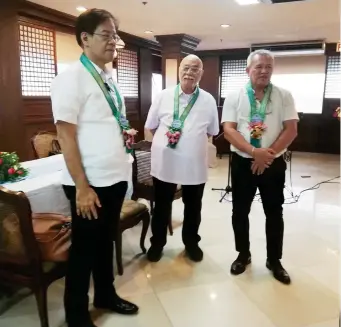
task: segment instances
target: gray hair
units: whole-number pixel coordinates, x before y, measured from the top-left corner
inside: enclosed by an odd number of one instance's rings
[[[274,61],[274,56],[272,52],[268,50],[264,49],[258,49],[260,50],[256,50],[250,53],[247,59],[247,67],[250,67],[254,58],[256,55],[269,57],[270,58]]]

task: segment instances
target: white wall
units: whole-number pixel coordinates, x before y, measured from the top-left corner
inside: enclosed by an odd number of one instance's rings
[[[67,68],[67,66],[80,59],[80,55],[82,54],[82,48],[78,44],[74,35],[62,33],[60,32],[56,32],[56,48],[57,68],[57,72],[60,73]],[[117,71],[113,69],[113,76],[117,81]],[[112,69],[112,64],[111,63],[107,64],[107,69]]]
[[[290,91],[294,98],[296,106],[298,112],[311,113],[321,113],[323,100],[325,77],[325,71],[326,61],[325,56],[321,55],[313,55],[315,56],[275,57],[275,67],[272,79],[273,83]]]
[[[76,38],[74,35],[62,33],[60,32],[56,32],[56,47],[57,69],[58,74],[63,71],[70,64],[78,60],[82,52],[82,50],[77,43]]]

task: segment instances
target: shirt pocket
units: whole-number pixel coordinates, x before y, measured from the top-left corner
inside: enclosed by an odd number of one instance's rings
[[[238,120],[247,121],[249,121],[250,117],[250,110],[251,110],[247,94],[240,94],[240,95],[237,108],[238,118]]]

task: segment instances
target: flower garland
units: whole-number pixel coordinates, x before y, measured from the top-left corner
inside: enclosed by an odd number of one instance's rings
[[[174,149],[179,141],[181,134],[181,130],[179,129],[170,128],[166,135],[168,138],[168,147],[172,148]]]
[[[260,140],[264,132],[267,128],[267,126],[262,122],[250,122],[249,127],[250,132],[251,130],[251,136],[253,139]]]
[[[136,143],[135,142],[135,137],[137,134],[137,130],[133,129],[134,128],[130,128],[126,130],[124,129],[122,130],[124,142],[126,149],[130,150],[128,151],[132,150],[132,144]]]
[[[13,182],[19,180],[23,178],[28,175],[28,170],[22,167],[19,162],[19,158],[17,154],[13,152],[14,153],[4,152],[0,152],[0,184],[2,183],[9,182]]]

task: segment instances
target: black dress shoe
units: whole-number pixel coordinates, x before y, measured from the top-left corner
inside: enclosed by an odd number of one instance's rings
[[[198,245],[194,245],[196,246],[189,246],[185,248],[186,255],[190,258],[188,259],[190,259],[195,262],[199,262],[203,260],[203,252]]]
[[[147,254],[147,259],[151,262],[159,262],[163,255],[163,250],[164,249],[153,246],[151,246],[148,251]]]
[[[127,315],[131,315],[136,314],[139,310],[139,308],[134,304],[125,300],[117,296],[113,299],[108,301],[95,300],[94,303],[94,307],[98,309],[107,310],[119,313],[120,314]]]
[[[247,264],[248,266],[251,262],[251,254],[249,253],[245,254],[241,253],[240,252],[236,260],[232,263],[231,268],[231,274],[235,275],[239,275],[246,271]]]
[[[272,262],[268,259],[266,263],[266,267],[270,270],[272,271],[274,278],[282,283],[287,285],[291,283],[291,280],[289,275],[285,269],[284,269],[279,260],[276,260]]]

